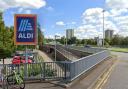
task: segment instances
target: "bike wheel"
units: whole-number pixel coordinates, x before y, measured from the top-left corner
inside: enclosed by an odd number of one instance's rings
[[[19,76],[18,79],[18,81],[21,81],[19,84],[20,89],[25,89],[25,84],[24,80],[22,76]]]
[[[20,89],[25,89],[25,82],[24,81],[19,85],[20,87]]]
[[[15,85],[16,83],[15,75],[14,74],[10,74],[12,75],[7,76],[7,81],[8,85]]]
[[[4,89],[8,89],[8,84],[6,79],[3,80],[3,84],[2,88]]]

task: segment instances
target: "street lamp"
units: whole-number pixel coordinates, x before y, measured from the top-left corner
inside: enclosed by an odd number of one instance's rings
[[[103,48],[104,46],[104,42],[105,34],[104,23],[104,14],[105,10],[103,9],[102,13],[103,11]]]
[[[56,44],[57,46],[56,38],[61,36],[55,35],[55,62],[56,60]]]

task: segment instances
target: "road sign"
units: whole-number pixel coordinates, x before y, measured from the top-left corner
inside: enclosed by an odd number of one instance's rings
[[[14,34],[15,44],[18,45],[36,45],[37,43],[37,19],[36,15],[30,14],[16,14],[14,18]]]

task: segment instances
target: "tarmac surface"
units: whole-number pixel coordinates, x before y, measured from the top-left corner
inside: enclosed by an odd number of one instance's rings
[[[105,84],[102,88],[103,89],[128,89],[128,53],[114,52],[113,53],[113,54],[118,56],[119,61],[118,62],[114,68],[106,83]]]

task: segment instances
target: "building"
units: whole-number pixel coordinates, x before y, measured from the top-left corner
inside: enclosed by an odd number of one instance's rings
[[[74,29],[67,29],[66,32],[66,38],[68,39],[72,39],[70,38],[74,37]]]
[[[94,38],[97,44],[97,46],[100,46],[98,47],[102,46],[102,42],[103,40],[98,37],[96,37]]]
[[[113,32],[115,31],[111,30],[109,30],[109,29],[105,31],[105,38],[110,39],[113,37]]]

